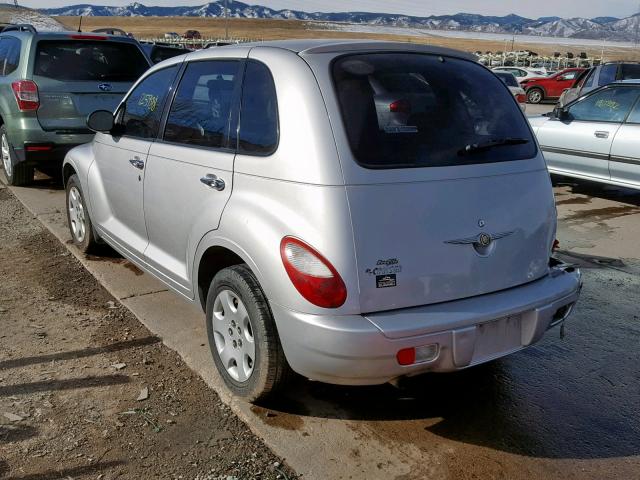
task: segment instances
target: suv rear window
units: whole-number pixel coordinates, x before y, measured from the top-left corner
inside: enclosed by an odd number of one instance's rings
[[[140,49],[134,44],[119,42],[96,41],[54,40],[44,40],[38,42],[34,70],[34,75],[60,80],[87,81],[113,81],[132,82],[136,80],[149,68],[149,64]]]
[[[398,168],[451,166],[528,159],[536,155],[536,147],[526,120],[503,82],[482,66],[466,60],[424,54],[404,53],[376,53],[345,56],[334,61],[332,72],[343,120],[352,151],[358,164],[368,168]]]
[[[621,67],[621,73],[620,80],[640,79],[640,64],[623,64]]]

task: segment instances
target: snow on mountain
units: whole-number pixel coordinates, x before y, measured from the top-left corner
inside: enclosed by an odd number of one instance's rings
[[[557,17],[544,17],[537,19],[530,19],[513,14],[505,16],[486,16],[468,13],[423,17],[381,13],[359,12],[338,12],[334,13],[308,12],[288,9],[276,10],[260,5],[251,5],[237,1],[229,1],[229,16],[233,18],[259,18],[338,22],[387,26],[470,31],[496,33],[523,33],[532,35],[617,40],[634,40],[638,36],[640,15],[619,19],[612,17],[599,17],[594,19],[576,18],[564,19]],[[149,6],[136,2],[126,6],[100,6],[84,4],[58,8],[41,9],[41,12],[50,15],[81,16],[173,16],[222,17],[224,13],[224,0],[217,0],[203,5],[191,6],[161,7]]]

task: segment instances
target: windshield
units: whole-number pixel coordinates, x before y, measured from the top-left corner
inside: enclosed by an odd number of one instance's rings
[[[451,166],[527,159],[536,156],[536,147],[525,119],[506,86],[490,71],[476,63],[460,59],[421,54],[403,53],[375,53],[344,56],[334,62],[332,72],[343,121],[352,151],[357,162],[366,168],[395,168]]]
[[[34,70],[34,75],[60,80],[87,81],[93,80],[100,81],[111,81],[134,82],[149,68],[148,62],[139,48],[135,44],[119,42],[67,40],[55,41],[47,40],[38,42]]]

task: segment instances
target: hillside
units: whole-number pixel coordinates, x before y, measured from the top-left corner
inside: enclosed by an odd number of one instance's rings
[[[600,17],[592,19],[580,18],[563,19],[558,17],[542,17],[538,19],[531,19],[512,14],[504,16],[488,16],[466,13],[447,15],[420,17],[394,14],[363,12],[338,12],[334,13],[308,12],[287,9],[276,10],[260,5],[251,5],[237,1],[229,2],[229,16],[233,18],[262,19],[290,19],[310,21],[323,21],[390,26],[402,26],[428,29],[473,31],[493,33],[506,33],[573,38],[605,39],[609,41],[635,41],[640,39],[640,31],[638,27],[640,15],[619,19],[612,17]],[[170,17],[222,17],[224,13],[224,0],[217,0],[203,5],[166,7],[147,6],[138,2],[125,6],[101,6],[86,4],[57,8],[41,9],[43,13],[56,16],[147,16]]]
[[[0,23],[6,24],[9,23],[28,23],[33,25],[37,29],[42,30],[57,31],[65,29],[59,22],[42,12],[22,7],[15,7],[12,5],[0,4]]]

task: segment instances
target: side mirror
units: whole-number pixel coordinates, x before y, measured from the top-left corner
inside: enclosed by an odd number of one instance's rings
[[[98,110],[90,114],[87,119],[87,127],[91,130],[95,132],[108,133],[112,131],[114,126],[114,117],[112,112],[105,110]]]
[[[561,120],[567,120],[569,117],[569,110],[564,107],[560,106],[556,106],[553,111],[553,116],[558,119]]]

